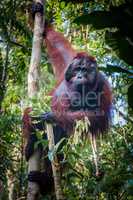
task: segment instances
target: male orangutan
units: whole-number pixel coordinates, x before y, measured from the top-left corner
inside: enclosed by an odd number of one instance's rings
[[[45,113],[40,117],[40,122],[36,124],[33,124],[30,119],[29,113],[28,109],[25,113],[23,118],[24,126],[24,133],[29,134],[28,142],[25,150],[26,154],[27,161],[34,152],[34,144],[37,140],[36,134],[30,134],[33,133],[37,130],[44,130],[44,121],[50,122],[54,122],[53,130],[54,130],[55,143],[57,143],[60,139],[64,137],[68,137],[73,131],[76,120],[82,119],[86,117],[90,120],[90,132],[92,137],[98,134],[106,132],[108,130],[110,118],[110,112],[112,100],[112,96],[108,81],[105,78],[97,69],[97,64],[95,58],[84,52],[78,52],[72,48],[70,43],[64,37],[61,33],[56,32],[52,27],[47,26],[45,29],[44,43],[46,44],[48,56],[53,67],[54,73],[58,81],[57,85],[51,93],[52,95],[51,112]],[[45,194],[50,191],[53,187],[53,183],[52,172],[49,160],[47,158],[46,163],[46,168],[45,172],[40,172],[36,171],[30,172],[28,177],[29,181],[33,181],[39,184],[41,193]]]

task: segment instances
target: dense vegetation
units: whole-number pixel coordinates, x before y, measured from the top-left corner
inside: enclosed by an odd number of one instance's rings
[[[89,141],[83,140],[79,137],[75,139],[71,138],[69,139],[63,149],[65,156],[65,161],[68,166],[66,171],[63,176],[64,191],[68,200],[91,200],[95,199],[102,200],[131,200],[133,195],[133,115],[133,57],[132,53],[133,45],[133,4],[132,0],[118,0],[69,1],[48,0],[46,7],[46,15],[47,19],[54,21],[54,25],[58,31],[63,32],[73,44],[75,48],[85,50],[96,57],[100,69],[106,74],[112,85],[114,98],[114,104],[112,109],[113,123],[109,133],[104,139],[98,139],[100,159],[100,167],[103,175],[99,180],[95,176],[95,166],[94,166],[91,146]],[[51,67],[46,54],[45,49],[43,49],[41,63],[40,90],[36,98],[32,99],[28,99],[27,94],[27,77],[32,45],[32,32],[29,26],[27,11],[29,7],[30,1],[22,0],[1,0],[0,9],[0,200],[10,200],[25,199],[27,188],[27,165],[23,153],[23,140],[21,132],[21,118],[23,109],[30,105],[34,108],[34,113],[37,114],[50,110],[50,100],[47,94],[55,83]],[[51,199],[48,197],[42,199]]]

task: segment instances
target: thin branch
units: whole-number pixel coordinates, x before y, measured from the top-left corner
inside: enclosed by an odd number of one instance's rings
[[[27,47],[14,41],[8,40],[9,43],[22,48],[28,51],[31,51],[31,48],[27,48]],[[0,39],[0,43],[5,43],[5,41],[1,40]]]
[[[124,113],[120,111],[118,110],[120,109],[115,108],[116,110],[119,114],[119,115],[123,117],[123,119],[132,123],[133,123],[133,119],[132,118],[128,116]]]

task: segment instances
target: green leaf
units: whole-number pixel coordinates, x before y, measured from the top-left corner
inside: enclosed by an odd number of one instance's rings
[[[104,67],[99,67],[100,70],[107,72],[114,73],[114,72],[121,73],[125,73],[130,75],[131,74],[132,75],[133,74],[133,70],[129,70],[123,67],[121,67],[117,65],[110,65],[108,63],[106,68]]]
[[[116,53],[116,54],[128,64],[133,66],[133,56],[132,54],[133,50],[133,46],[127,38],[123,36],[122,35],[119,31],[115,32],[106,32],[105,37],[105,39],[107,43]]]
[[[67,141],[67,139],[66,138],[62,138],[55,146],[54,151],[56,153],[61,151],[64,145],[66,145]]]
[[[90,14],[83,15],[79,17],[77,17],[74,21],[74,23],[79,24],[80,24],[89,25],[87,24],[94,25],[92,26],[96,29],[102,29],[108,27],[114,27],[118,24],[117,23],[115,16],[113,16],[111,12],[101,11],[96,11]]]
[[[40,140],[36,142],[34,146],[36,150],[40,145],[42,145],[44,150],[45,149],[48,147],[48,141],[44,139],[38,139]]]

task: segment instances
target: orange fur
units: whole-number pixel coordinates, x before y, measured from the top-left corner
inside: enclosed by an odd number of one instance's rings
[[[76,55],[77,53],[72,47],[68,40],[64,37],[62,33],[57,32],[51,27],[46,27],[45,34],[46,34],[45,39],[45,41],[49,58],[53,68],[56,79],[58,80],[64,75],[64,71],[69,64]]]
[[[23,115],[22,120],[23,124],[22,127],[22,131],[24,138],[28,138],[30,134],[30,130],[29,129],[31,126],[31,122],[32,124],[31,119],[29,113],[33,110],[31,109],[33,108],[29,107],[25,109]]]

